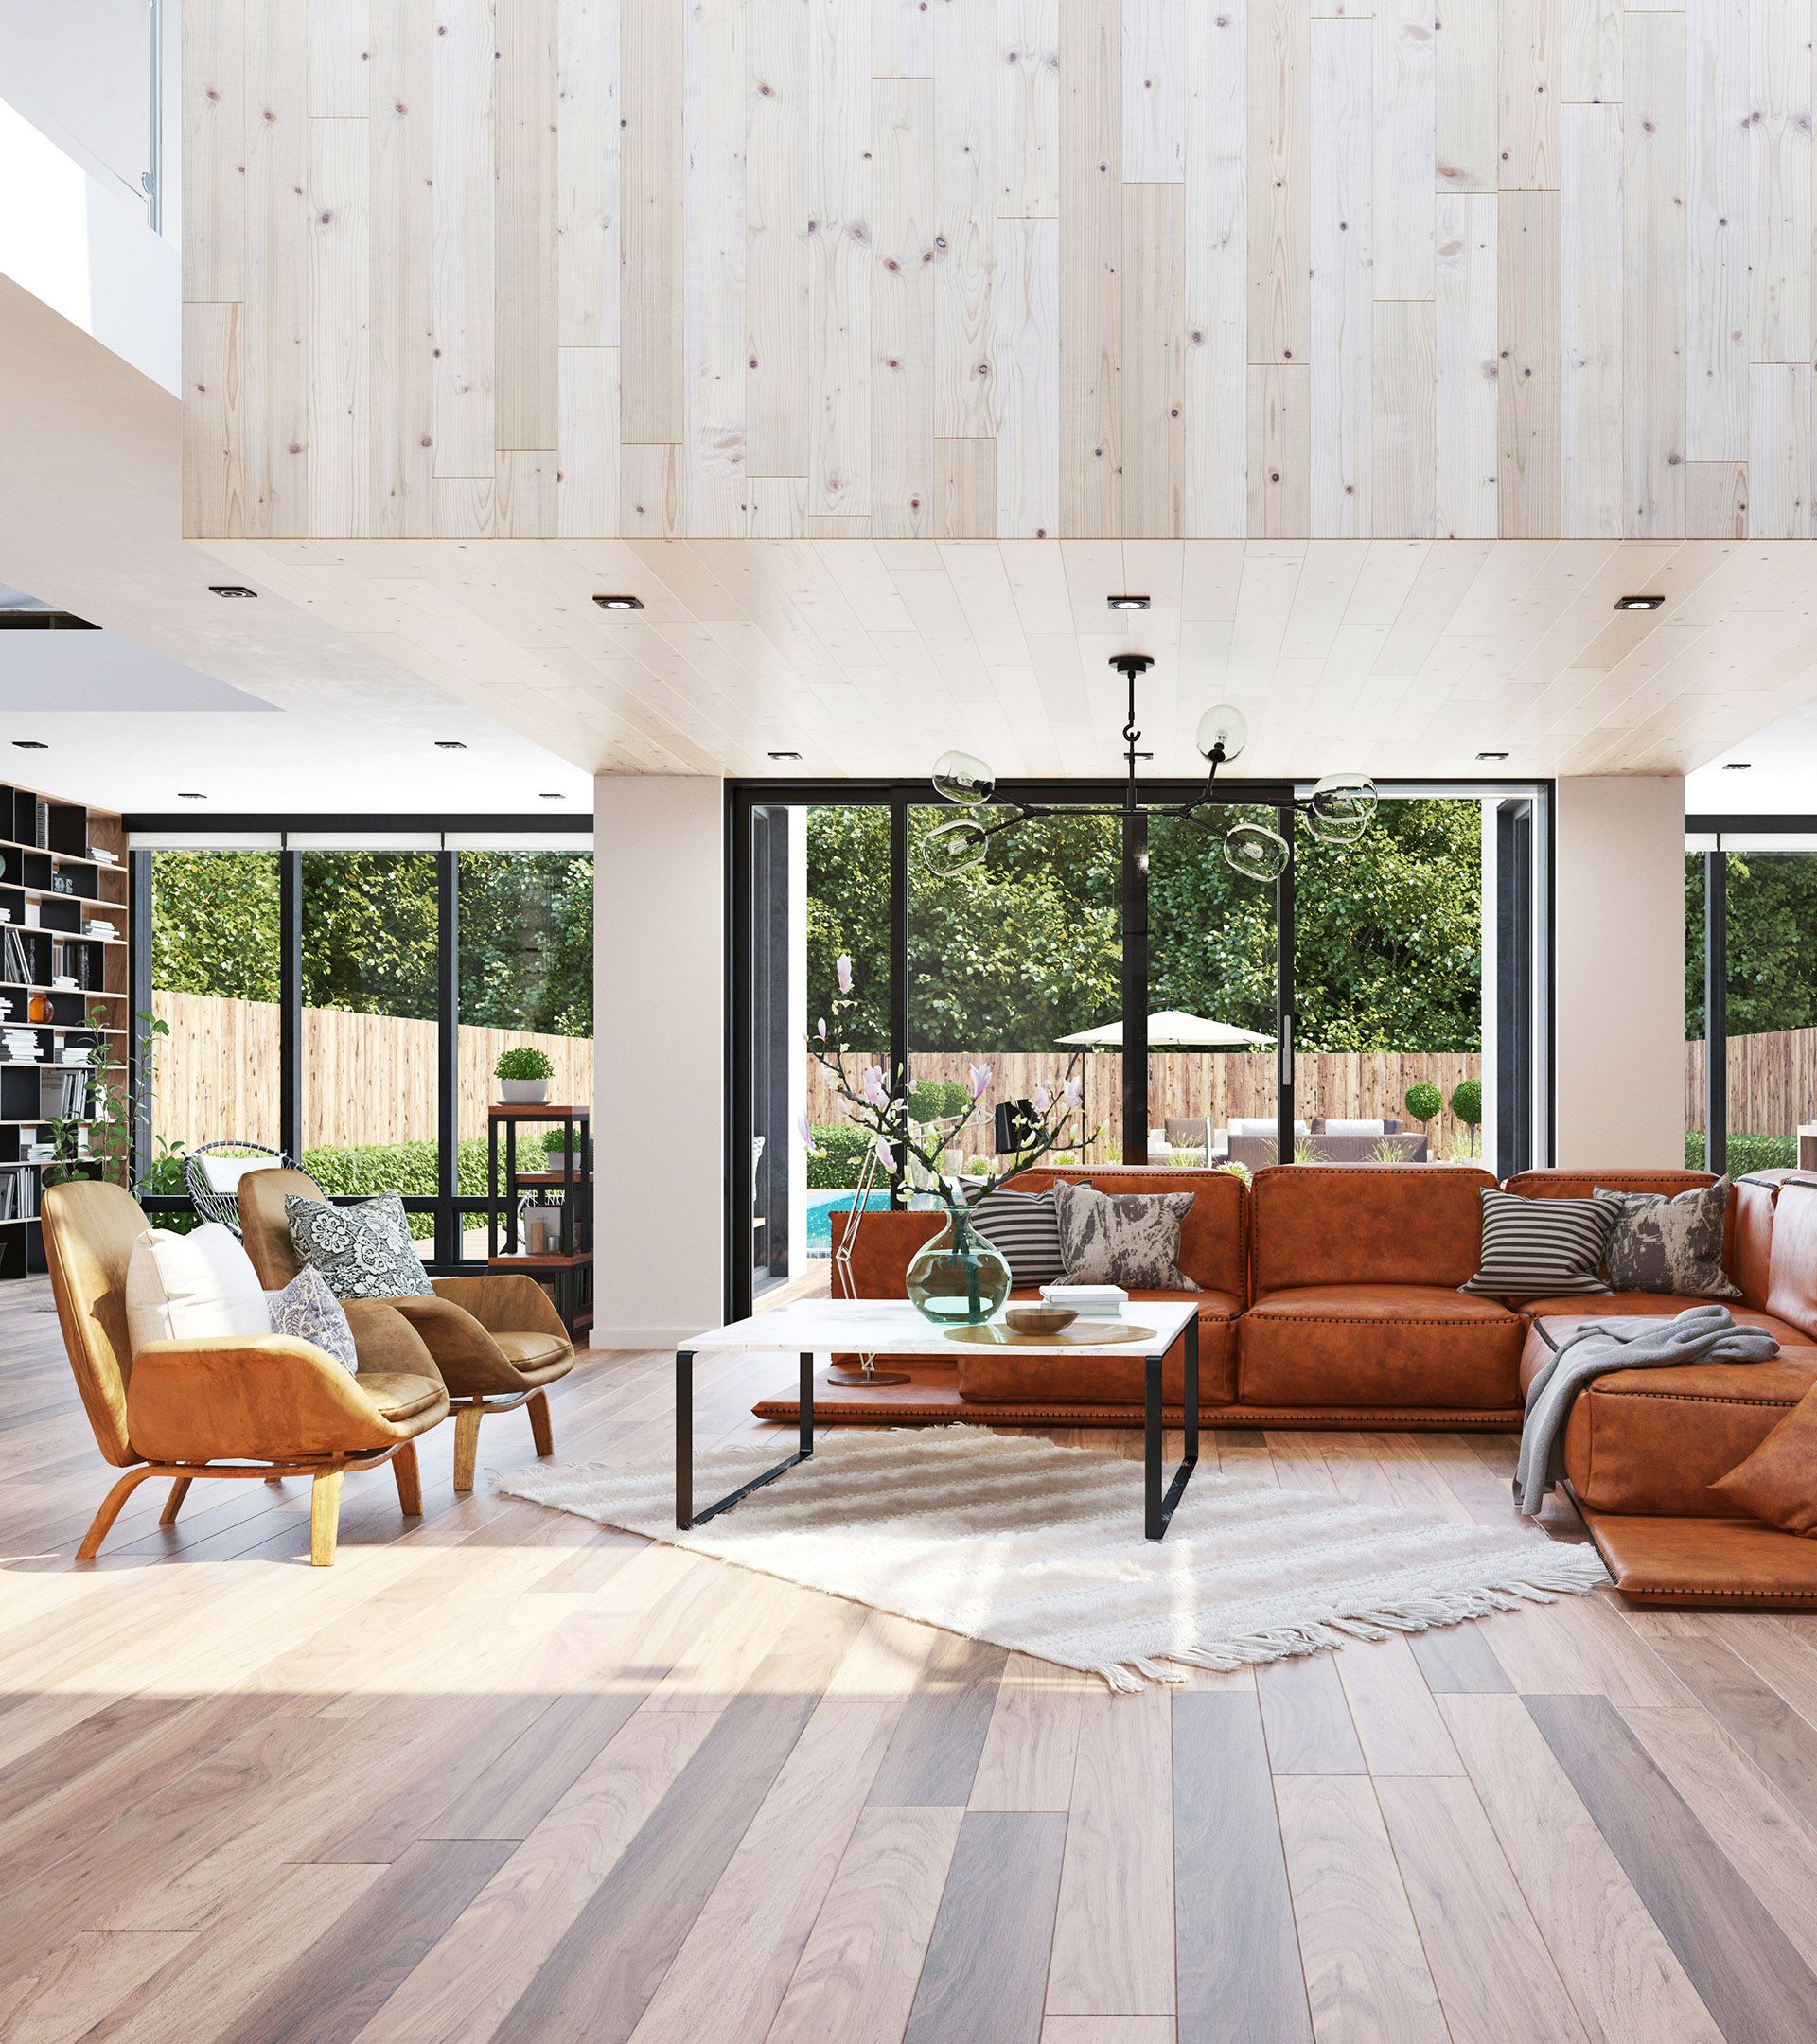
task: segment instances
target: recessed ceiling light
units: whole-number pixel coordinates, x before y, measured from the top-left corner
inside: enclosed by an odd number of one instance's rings
[[[566,799],[559,791],[540,791],[540,799],[550,801],[558,801]]]
[[[453,740],[439,740],[433,742],[437,749],[467,749],[467,745],[465,741]]]
[[[1501,750],[1483,750],[1474,755],[1479,762],[1506,761],[1509,756],[1508,752]]]
[[[1753,763],[1748,761],[1724,763],[1723,771],[1741,771],[1750,770]]]
[[[798,750],[770,750],[767,756],[772,761],[801,761],[802,755]]]
[[[233,599],[256,599],[258,593],[252,588],[242,585],[209,585],[210,592],[220,597]]]
[[[11,741],[14,746],[22,749],[49,749],[46,742],[28,739]]]
[[[1618,597],[1613,607],[1619,611],[1652,611],[1662,608],[1665,600],[1664,595],[1649,594],[1631,594]]]
[[[198,791],[178,791],[179,799],[200,801],[207,799],[204,793]]]
[[[629,594],[595,594],[592,599],[596,605],[605,609],[615,611],[631,611],[644,609],[644,606],[640,598]]]
[[[1145,611],[1149,609],[1151,598],[1147,595],[1128,594],[1113,594],[1106,597],[1107,608],[1113,611]]]

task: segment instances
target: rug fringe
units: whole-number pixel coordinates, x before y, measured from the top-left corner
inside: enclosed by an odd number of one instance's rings
[[[1558,1594],[1591,1595],[1607,1577],[1599,1560],[1591,1550],[1586,1559],[1536,1570],[1521,1577],[1468,1592],[1428,1595],[1372,1611],[1267,1630],[1206,1645],[1175,1648],[1165,1659],[1180,1665],[1226,1671],[1338,1648],[1349,1638],[1378,1642],[1395,1633],[1419,1632],[1520,1608],[1522,1600],[1551,1604]],[[1115,1672],[1100,1669],[1115,1690],[1127,1691],[1144,1686],[1135,1676],[1147,1673],[1156,1664],[1139,1660],[1124,1664]]]

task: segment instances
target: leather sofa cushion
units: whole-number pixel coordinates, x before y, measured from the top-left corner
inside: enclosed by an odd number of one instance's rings
[[[1651,1315],[1668,1318],[1690,1307],[1711,1302],[1655,1293],[1623,1292],[1585,1297],[1541,1298],[1523,1302],[1523,1308],[1537,1325],[1548,1324],[1555,1344],[1583,1323],[1601,1317]],[[1738,1323],[1765,1328],[1783,1345],[1805,1346],[1808,1339],[1800,1330],[1762,1310],[1733,1301],[1716,1301],[1727,1305]]]
[[[1238,1392],[1242,1404],[1381,1406],[1386,1423],[1396,1410],[1413,1407],[1478,1411],[1519,1404],[1518,1370],[1526,1321],[1493,1300],[1464,1295],[1445,1286],[1342,1283],[1286,1288],[1261,1295],[1238,1325]],[[1464,1172],[1471,1199],[1476,1199],[1475,1174]]]
[[[979,1403],[1063,1400],[1092,1403],[1142,1403],[1145,1388],[1145,1366],[1139,1355],[1106,1358],[1030,1355],[1012,1348],[966,1348],[960,1351],[959,1379],[962,1398]],[[1242,1302],[1234,1293],[1202,1293],[1193,1296],[1200,1313],[1200,1409],[1229,1404],[1235,1397],[1235,1328]],[[1163,1364],[1163,1400],[1177,1406],[1184,1399],[1184,1345],[1177,1342]],[[1180,1303],[1188,1295],[1151,1290],[1132,1290],[1132,1310],[1146,1302]]]
[[[565,1362],[573,1354],[570,1346],[565,1340],[538,1331],[523,1332],[494,1332],[491,1338],[500,1350],[519,1370],[532,1375],[548,1366]]]
[[[1717,1491],[1753,1515],[1786,1531],[1805,1537],[1817,1532],[1817,1389],[1812,1390],[1777,1424],[1755,1450],[1714,1485]]]
[[[1807,1338],[1817,1338],[1817,1184],[1792,1176],[1781,1183],[1773,1214],[1769,1289],[1765,1306],[1770,1313],[1798,1327]]]
[[[421,1377],[392,1373],[365,1373],[357,1378],[360,1388],[374,1402],[388,1420],[397,1423],[446,1402],[443,1385]]]
[[[1181,1222],[1177,1267],[1203,1290],[1246,1295],[1247,1229],[1247,1192],[1243,1181],[1232,1172],[1211,1170],[1170,1169],[1143,1170],[1135,1166],[1078,1167],[1032,1168],[1012,1181],[1015,1190],[1037,1193],[1055,1182],[1088,1183],[1106,1193],[1168,1194],[1191,1191],[1194,1196],[1192,1206]]]
[[[1258,1172],[1251,1193],[1255,1296],[1303,1287],[1367,1284],[1455,1288],[1473,1277],[1480,1266],[1482,1190],[1496,1185],[1489,1172],[1462,1167],[1364,1164],[1349,1166],[1276,1166]]]
[[[1678,1367],[1616,1371],[1593,1381],[1575,1400],[1565,1431],[1564,1464],[1567,1479],[1585,1507],[1613,1512],[1728,1517],[1746,1516],[1741,1507],[1709,1488],[1752,1453],[1817,1381],[1817,1348],[1790,1349],[1773,1361],[1752,1365],[1704,1364]],[[1542,1337],[1536,1329],[1523,1362],[1523,1378],[1530,1377]]]
[[[1748,1520],[1686,1517],[1628,1516],[1591,1512],[1587,1522],[1624,1599],[1640,1605],[1817,1609],[1817,1542]]]

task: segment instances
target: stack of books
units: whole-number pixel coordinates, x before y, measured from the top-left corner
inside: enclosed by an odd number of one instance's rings
[[[0,1048],[8,1062],[39,1062],[42,1054],[38,1035],[33,1029],[9,1026],[0,1035]]]
[[[1063,1282],[1045,1285],[1040,1288],[1042,1295],[1051,1306],[1074,1308],[1083,1317],[1120,1314],[1128,1302],[1128,1295],[1125,1289],[1112,1284],[1075,1284]]]

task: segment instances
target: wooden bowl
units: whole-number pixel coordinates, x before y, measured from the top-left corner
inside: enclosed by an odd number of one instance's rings
[[[1048,1305],[1022,1304],[1009,1307],[1004,1313],[1005,1323],[1014,1330],[1024,1335],[1048,1336],[1059,1333],[1073,1323],[1079,1317],[1076,1309]]]

